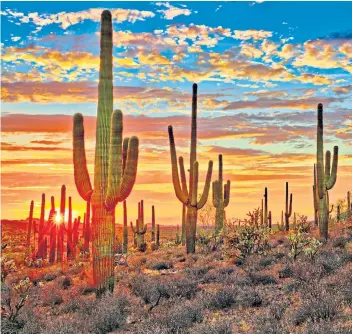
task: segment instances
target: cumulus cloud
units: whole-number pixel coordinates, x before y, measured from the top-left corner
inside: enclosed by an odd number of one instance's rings
[[[172,5],[168,2],[157,2],[156,5],[160,7],[164,7],[164,9],[157,10],[157,12],[161,13],[163,18],[167,20],[171,20],[178,16],[183,15],[187,16],[191,15],[192,11],[185,7],[181,8],[180,7],[176,7]]]

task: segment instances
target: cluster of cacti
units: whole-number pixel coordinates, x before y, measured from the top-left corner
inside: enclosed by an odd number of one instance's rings
[[[266,186],[265,188],[264,195],[264,199],[261,200],[261,205],[260,218],[260,222],[261,226],[263,226],[271,228],[271,211],[270,214],[270,224],[269,224],[268,205],[268,191]]]
[[[332,166],[331,165],[331,155],[330,151],[326,151],[325,158],[325,164],[324,161],[323,136],[323,105],[318,103],[317,118],[317,153],[316,176],[314,182],[316,186],[316,190],[318,197],[317,204],[318,202],[318,219],[321,238],[328,239],[328,230],[329,212],[327,192],[332,189],[336,182],[337,177],[338,157],[338,146],[334,146],[334,150]]]
[[[337,215],[336,220],[339,221],[342,219],[344,219],[352,216],[352,205],[350,195],[350,191],[348,191],[347,194],[347,205],[346,210],[345,212],[341,212],[343,211],[343,208],[341,208],[341,204],[338,204],[337,207]],[[343,203],[342,206],[344,207]]]
[[[114,255],[113,246],[115,238],[115,208],[118,202],[123,202],[130,194],[136,179],[138,160],[138,137],[122,140],[122,133],[123,127],[122,112],[118,110],[113,111],[113,87],[112,54],[113,44],[111,11],[103,10],[101,17],[100,44],[100,63],[98,93],[98,106],[96,126],[95,164],[94,173],[94,190],[93,190],[87,168],[84,138],[83,116],[79,114],[74,114],[73,137],[73,154],[75,183],[80,196],[86,201],[91,200],[92,210],[92,241],[93,263],[93,275],[97,297],[108,289],[113,292],[114,286]]]
[[[222,155],[220,154],[218,158],[219,160],[219,169],[218,180],[216,180],[212,183],[213,189],[213,204],[216,209],[215,222],[215,230],[217,234],[223,229],[224,221],[224,216],[225,208],[228,206],[230,197],[230,180],[223,186],[223,164]]]
[[[134,235],[134,240],[136,240],[135,244],[139,250],[141,250],[145,249],[145,245],[144,236],[146,233],[147,229],[147,225],[144,225],[144,203],[142,199],[138,204],[138,217],[136,221],[136,225],[135,229],[131,221],[131,229]]]
[[[183,158],[179,156],[179,161],[181,180],[181,184],[180,182],[177,159],[173,130],[171,124],[168,128],[170,147],[172,170],[172,177],[175,193],[177,197],[187,208],[186,231],[186,249],[187,253],[194,253],[196,240],[197,216],[198,210],[202,208],[207,202],[211,180],[212,172],[213,162],[209,161],[208,169],[203,194],[198,201],[198,161],[196,161],[197,137],[197,84],[193,84],[192,107],[191,143],[190,160],[190,168],[189,187],[187,188],[186,176],[184,167]]]
[[[289,198],[288,182],[286,182],[286,186],[285,207],[285,230],[288,231],[290,230],[289,220],[292,214],[292,193],[291,193]]]
[[[35,259],[47,260],[52,264],[56,262],[62,262],[64,258],[65,243],[67,252],[66,259],[75,259],[78,236],[78,231],[80,224],[80,217],[77,219],[72,227],[72,200],[69,196],[69,206],[67,228],[65,224],[65,207],[66,187],[63,185],[61,189],[60,216],[59,222],[56,221],[55,201],[53,195],[51,198],[51,208],[49,212],[49,216],[47,221],[45,221],[45,206],[46,202],[44,192],[42,196],[39,225],[33,219],[33,215],[34,201],[31,201],[30,207],[30,211],[27,228],[27,247],[26,256]],[[33,232],[33,242],[31,242],[31,235]],[[65,231],[67,236],[65,239]],[[36,240],[36,234],[38,237]]]

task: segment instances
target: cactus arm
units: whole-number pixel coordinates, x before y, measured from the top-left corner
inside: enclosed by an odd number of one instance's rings
[[[122,172],[124,173],[126,165],[127,159],[127,155],[129,142],[130,138],[124,138],[123,143],[123,150],[122,167]]]
[[[182,186],[182,189],[186,196],[188,197],[189,195],[187,187],[187,183],[185,171],[183,158],[181,155],[179,158],[180,173]]]
[[[121,179],[122,169],[122,163],[121,159],[122,155],[122,135],[123,127],[122,112],[119,110],[115,110],[112,115],[111,119],[110,142],[109,154],[108,177],[108,186],[106,195],[105,200],[105,206],[108,211],[114,209],[117,203],[120,190]]]
[[[334,146],[334,150],[332,167],[330,176],[327,180],[326,178],[326,189],[328,190],[332,189],[336,182],[337,177],[338,159],[338,146]]]
[[[288,217],[291,217],[292,213],[292,192],[290,195],[290,199],[289,208]]]
[[[218,208],[219,204],[219,182],[220,181],[216,180],[213,183],[212,181],[213,198],[213,206],[216,208]]]
[[[178,171],[175,143],[173,133],[173,129],[171,125],[168,128],[170,147],[171,158],[172,170],[172,176],[173,184],[176,196],[183,204],[188,205],[190,200],[189,201],[189,196],[186,195],[182,190],[180,185],[180,181]]]
[[[325,156],[325,179],[328,180],[330,176],[331,168],[331,152],[328,150],[327,149]]]
[[[210,186],[211,182],[213,165],[213,161],[209,161],[208,165],[208,169],[206,177],[205,185],[204,186],[203,193],[198,203],[197,204],[197,208],[200,209],[206,204],[208,197]]]
[[[323,199],[325,190],[324,187],[324,175],[323,166],[321,162],[319,161],[317,164],[317,175],[318,191],[318,195],[320,199]]]
[[[230,186],[231,184],[229,179],[227,182],[228,183],[224,185],[224,207],[227,207],[229,205],[230,195]]]
[[[133,188],[136,179],[137,173],[138,160],[139,150],[139,140],[136,136],[132,136],[129,141],[129,145],[128,145],[126,165],[123,177],[122,179],[118,201],[122,201],[126,199],[130,194]]]
[[[132,222],[130,222],[130,226],[133,233],[134,235],[136,232],[136,231],[133,226]]]
[[[85,150],[84,133],[83,118],[82,114],[78,113],[74,115],[73,128],[73,153],[74,175],[75,183],[79,194],[84,200],[88,200],[93,192],[87,166]]]
[[[138,233],[142,234],[145,234],[147,230],[147,226],[146,224],[141,232]]]

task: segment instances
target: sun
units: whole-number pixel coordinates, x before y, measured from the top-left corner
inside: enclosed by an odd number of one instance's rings
[[[61,217],[59,213],[58,213],[55,218],[55,221],[57,224],[61,222]]]

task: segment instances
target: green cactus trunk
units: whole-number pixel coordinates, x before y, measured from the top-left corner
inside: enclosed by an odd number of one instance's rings
[[[86,162],[86,157],[84,143],[84,136],[83,115],[75,114],[74,118],[73,141],[73,155],[75,183],[80,196],[86,201],[91,200],[92,210],[91,230],[92,234],[93,276],[98,298],[107,290],[113,291],[114,283],[114,256],[115,222],[115,208],[118,202],[123,202],[131,192],[136,178],[138,159],[138,137],[127,138],[122,142],[122,133],[123,127],[122,112],[118,110],[113,111],[112,33],[112,19],[110,11],[104,10],[101,15],[100,52],[100,66],[98,92],[98,107],[96,127],[95,165],[94,172],[94,191],[92,188]]]
[[[27,230],[27,242],[26,240],[27,255],[30,255],[31,253],[31,234],[33,221],[33,217],[34,201],[32,200],[30,204],[30,208],[28,221]]]
[[[182,204],[182,218],[181,235],[181,241],[182,245],[185,245],[186,237],[186,205]]]
[[[292,194],[290,194],[290,198],[289,200],[288,182],[286,182],[286,199],[285,204],[286,202],[285,208],[286,206],[285,217],[285,227],[286,231],[289,231],[290,226],[289,225],[289,220],[292,214]]]
[[[331,166],[331,155],[330,151],[326,151],[325,163],[324,165],[323,138],[323,105],[318,103],[317,122],[317,163],[316,167],[317,169],[317,183],[318,193],[319,201],[318,199],[319,222],[320,237],[326,240],[328,239],[328,226],[329,218],[327,198],[327,191],[333,188],[336,182],[337,175],[338,159],[338,148],[336,145],[334,148],[334,153],[332,167]]]
[[[173,183],[176,196],[183,204],[187,206],[186,237],[186,253],[195,253],[197,217],[197,211],[203,207],[207,201],[210,187],[213,163],[209,160],[208,170],[204,187],[203,193],[200,199],[197,198],[198,186],[198,163],[196,159],[197,131],[197,84],[193,84],[192,105],[191,145],[190,156],[190,167],[189,192],[187,188],[187,184],[184,166],[182,157],[179,158],[181,181],[179,177],[175,144],[173,133],[173,129],[171,125],[168,127],[170,147]]]
[[[127,206],[126,199],[123,203],[123,214],[124,218],[123,223],[123,253],[125,253],[125,255],[128,251],[128,233],[127,216]]]
[[[84,251],[88,253],[90,252],[90,248],[89,247],[91,234],[90,217],[90,210],[91,212],[90,200],[87,200],[86,207],[85,223],[84,228]]]
[[[218,157],[219,165],[219,169],[218,180],[214,181],[212,185],[213,185],[213,205],[216,209],[215,222],[215,231],[217,235],[223,228],[224,226],[225,212],[225,208],[229,205],[230,187],[230,181],[227,181],[227,184],[223,185],[223,161],[221,153]]]
[[[72,250],[73,242],[73,235],[72,216],[72,200],[71,195],[68,199],[68,203],[69,209],[68,214],[68,218],[67,237],[67,259],[72,259],[72,254],[73,254]]]

